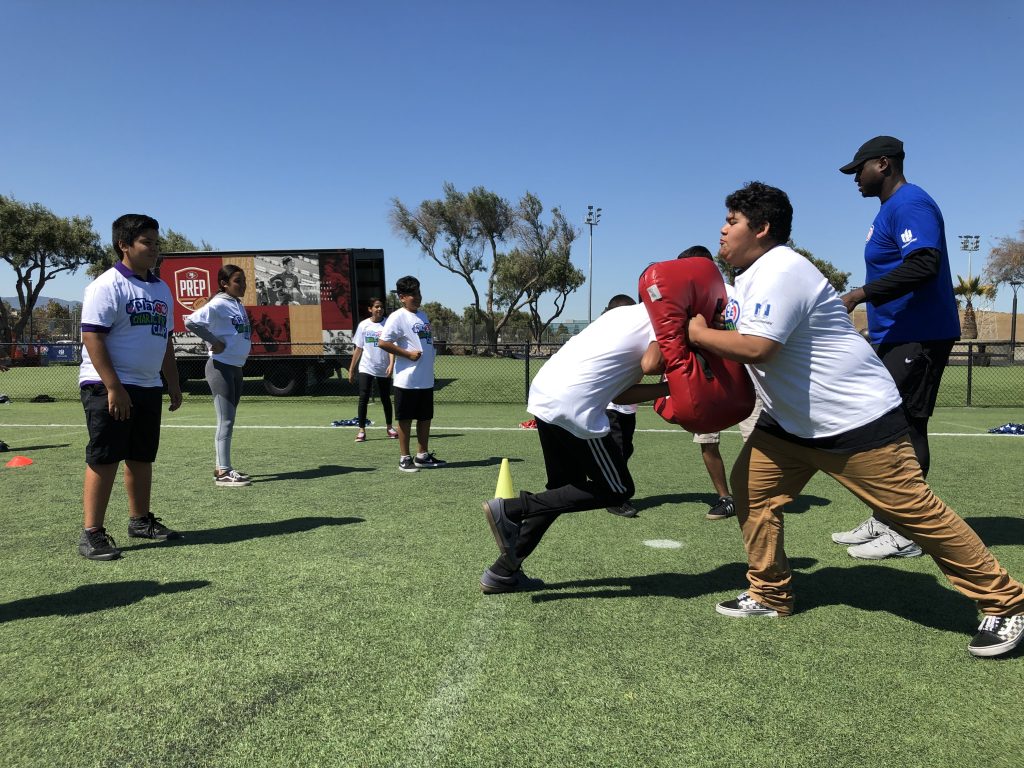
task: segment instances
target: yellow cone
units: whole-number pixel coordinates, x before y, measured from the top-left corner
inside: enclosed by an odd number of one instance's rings
[[[515,497],[512,484],[509,461],[507,458],[503,458],[501,464],[497,483],[494,495],[495,498],[511,499]]]

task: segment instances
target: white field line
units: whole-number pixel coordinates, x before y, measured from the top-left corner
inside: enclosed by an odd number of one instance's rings
[[[233,429],[238,430],[353,430],[357,427],[336,427],[328,425],[242,425],[236,424]],[[441,426],[435,423],[431,427],[431,433],[446,432],[463,432],[468,431],[533,433],[536,431],[513,427],[445,426]],[[68,428],[85,430],[85,424],[70,424],[58,423],[38,424],[0,423],[0,429]],[[1005,438],[1010,436],[980,432],[930,432],[928,437],[972,437]],[[216,424],[170,424],[165,422],[160,429],[195,429],[212,430],[216,429]],[[657,433],[673,434],[684,433],[680,428],[668,429],[637,429],[636,433],[659,434]],[[724,430],[721,434],[740,436],[739,430]]]
[[[465,626],[461,640],[442,666],[433,693],[417,714],[408,741],[407,758],[400,764],[420,768],[438,765],[449,753],[449,743],[454,734],[455,727],[463,717],[469,697],[479,685],[488,653],[502,647],[499,636],[502,625],[501,618],[507,609],[508,601],[485,599],[479,602]]]

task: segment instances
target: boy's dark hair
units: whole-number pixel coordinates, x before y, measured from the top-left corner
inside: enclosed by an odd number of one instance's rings
[[[613,297],[609,300],[608,304],[603,312],[606,312],[613,309],[626,306],[631,306],[636,304],[636,301],[630,296],[624,294],[620,294]]]
[[[694,245],[681,252],[677,257],[677,259],[691,258],[706,258],[713,261],[713,255],[704,245]]]
[[[725,200],[726,207],[729,211],[741,213],[747,218],[751,229],[757,232],[766,222],[769,226],[768,236],[775,242],[781,244],[788,242],[791,233],[793,209],[789,199],[783,190],[753,180],[741,189],[729,195]]]
[[[396,283],[396,292],[399,296],[404,295],[411,295],[420,289],[420,282],[415,276],[405,276],[398,279]]]
[[[233,264],[224,264],[218,271],[217,280],[218,292],[224,292],[224,285],[222,284],[229,282],[232,277],[236,274],[245,271],[240,267]]]
[[[371,309],[375,303],[380,303],[384,306],[386,306],[385,302],[380,298],[375,296],[371,296],[368,300],[366,306]]]
[[[123,256],[119,243],[130,245],[138,238],[143,231],[150,229],[159,230],[159,223],[152,217],[142,214],[125,214],[116,219],[112,226],[112,243],[120,261]]]

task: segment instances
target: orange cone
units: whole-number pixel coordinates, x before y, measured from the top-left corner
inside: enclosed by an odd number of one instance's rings
[[[18,467],[25,466],[33,464],[33,462],[30,458],[23,456],[16,456],[7,462],[5,466],[10,467]]]

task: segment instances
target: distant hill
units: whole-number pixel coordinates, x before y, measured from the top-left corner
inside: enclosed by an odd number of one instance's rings
[[[72,301],[61,299],[53,299],[41,295],[36,304],[36,308],[45,308],[51,300],[68,309],[75,307],[81,308],[82,301]],[[17,296],[0,297],[0,300],[6,302],[15,308],[19,308],[19,301]]]

